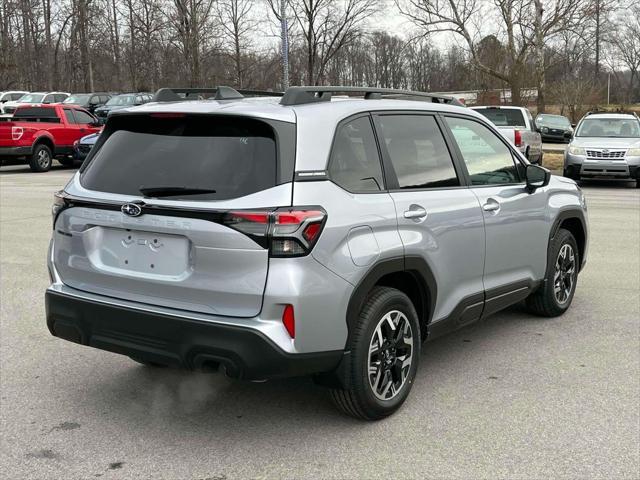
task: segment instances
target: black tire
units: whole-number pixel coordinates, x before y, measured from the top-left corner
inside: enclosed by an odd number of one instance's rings
[[[547,317],[554,317],[564,314],[570,306],[575,292],[580,264],[579,252],[575,238],[568,230],[559,229],[549,248],[549,258],[545,278],[540,288],[526,299],[526,305],[531,312],[537,315]],[[567,246],[569,250],[564,250],[567,258],[566,252],[570,252],[573,256],[573,262],[562,264],[560,253]],[[559,285],[560,291],[556,295],[556,285]],[[571,274],[567,273],[571,267]],[[566,285],[570,280],[570,286]]]
[[[33,172],[45,172],[50,170],[52,165],[53,158],[51,150],[47,145],[43,144],[38,144],[34,146],[32,154],[29,160],[29,164],[30,168]]]
[[[66,156],[64,157],[58,157],[57,159],[59,163],[65,167],[74,167],[76,163],[75,159],[71,157]]]
[[[410,299],[403,293],[396,289],[385,287],[375,287],[371,292],[360,313],[357,325],[354,327],[348,347],[351,353],[348,362],[345,366],[349,385],[348,389],[331,389],[331,396],[337,407],[346,414],[359,419],[374,420],[385,418],[399,409],[409,395],[417,370],[420,356],[421,336],[417,313]],[[376,352],[370,354],[370,346],[374,341],[379,345],[377,330],[380,324],[390,337],[396,332],[403,331],[403,338],[396,337],[396,341],[391,348],[378,348]],[[377,374],[370,374],[375,378],[370,379],[369,369],[371,358],[377,358]],[[383,321],[388,314],[392,322],[403,326],[396,330],[391,330]],[[402,359],[406,360],[410,350],[410,364],[402,368]],[[385,336],[383,345],[392,345]],[[371,383],[372,379],[381,388],[377,389]],[[410,332],[410,345],[407,341],[407,332]],[[390,392],[392,396],[387,399],[378,396],[386,397]]]

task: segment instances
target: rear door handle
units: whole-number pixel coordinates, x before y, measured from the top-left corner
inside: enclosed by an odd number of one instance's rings
[[[500,209],[500,204],[495,199],[491,198],[489,198],[486,203],[482,206],[483,210],[487,212],[498,212]]]
[[[411,219],[418,219],[423,218],[427,216],[427,211],[423,208],[417,205],[411,205],[409,210],[404,211],[404,218]]]

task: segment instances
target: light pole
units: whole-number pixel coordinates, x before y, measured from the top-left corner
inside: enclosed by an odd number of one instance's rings
[[[280,10],[281,24],[282,66],[282,86],[284,92],[289,86],[289,73],[288,50],[288,29],[286,15],[286,0],[281,0]]]

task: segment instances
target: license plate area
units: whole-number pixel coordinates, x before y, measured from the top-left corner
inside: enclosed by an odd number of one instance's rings
[[[89,233],[90,253],[89,257],[96,269],[138,276],[157,276],[179,278],[187,274],[189,269],[189,240],[183,236],[163,234],[153,232],[103,227],[93,227]]]

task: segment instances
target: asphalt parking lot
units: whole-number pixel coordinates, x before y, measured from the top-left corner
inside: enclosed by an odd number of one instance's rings
[[[216,375],[150,369],[134,363],[127,358],[65,342],[51,336],[45,326],[43,300],[48,281],[45,256],[51,229],[49,211],[53,192],[62,187],[73,171],[57,168],[46,174],[31,174],[25,166],[0,169],[0,273],[1,277],[0,370],[2,438],[0,457],[0,477],[8,479],[144,478],[183,479],[293,478],[638,478],[640,467],[640,190],[628,183],[594,182],[584,186],[590,211],[591,241],[587,267],[580,277],[572,309],[561,318],[543,319],[527,315],[518,306],[469,328],[426,344],[413,392],[401,412],[378,423],[364,423],[344,417],[335,410],[324,390],[305,378],[254,384],[235,382]]]

